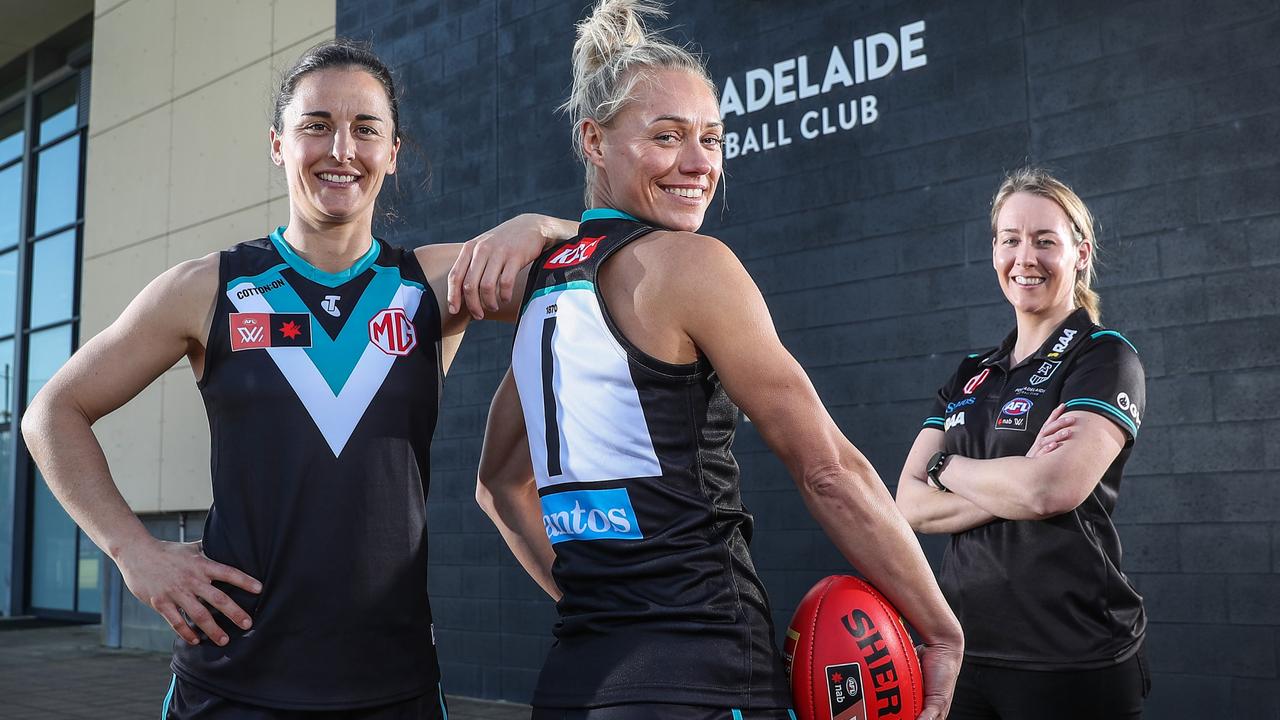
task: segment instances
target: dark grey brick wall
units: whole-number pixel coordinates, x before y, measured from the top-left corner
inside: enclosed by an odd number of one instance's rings
[[[784,119],[793,144],[729,160],[726,204],[717,203],[704,229],[731,244],[763,288],[785,343],[806,367],[838,423],[893,486],[930,396],[964,353],[996,343],[1013,321],[991,274],[985,211],[1002,172],[1028,160],[1052,166],[1081,192],[1100,220],[1104,319],[1136,342],[1148,370],[1150,403],[1118,512],[1128,571],[1148,600],[1154,688],[1149,717],[1280,717],[1280,289],[1280,5],[1275,0],[1116,2],[1093,0],[808,1],[708,0],[677,3],[671,23],[706,49],[717,82],[731,76],[742,93],[744,71],[805,54],[819,78],[832,46],[923,19],[927,66],[726,121],[733,133]],[[568,88],[572,23],[584,14],[584,0],[339,0],[337,32],[372,40],[405,83],[404,124],[430,158],[435,177],[428,190],[406,171],[395,203],[401,217],[382,231],[403,244],[462,240],[525,209],[575,217],[580,210],[581,173],[572,158],[565,121],[553,112]],[[431,493],[433,599],[447,687],[451,692],[526,700],[548,642],[555,611],[513,562],[471,497],[487,399],[507,361],[510,328],[482,324],[473,329],[447,381]],[[748,425],[737,442],[746,502],[756,510],[760,530],[753,549],[782,626],[803,591],[823,575],[847,569],[804,511],[787,475]],[[812,141],[797,136],[801,114],[869,94],[877,96],[877,121]],[[944,541],[922,539],[935,562]]]

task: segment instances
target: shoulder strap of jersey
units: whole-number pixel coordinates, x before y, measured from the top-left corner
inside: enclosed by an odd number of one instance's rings
[[[578,235],[548,249],[532,264],[521,305],[521,314],[535,294],[551,288],[571,286],[575,283],[594,286],[600,265],[616,251],[637,238],[654,231],[656,228],[632,219],[610,217],[599,219],[589,219],[580,224]]]

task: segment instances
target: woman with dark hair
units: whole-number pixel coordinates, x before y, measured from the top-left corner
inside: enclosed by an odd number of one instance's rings
[[[730,449],[740,407],[793,475],[806,505],[841,552],[891,599],[922,634],[927,720],[945,717],[963,640],[917,543],[869,461],[839,432],[800,366],[780,343],[761,294],[732,252],[716,239],[696,234],[721,177],[723,129],[713,84],[699,58],[646,29],[643,18],[663,16],[661,4],[636,0],[602,0],[578,27],[571,98],[574,139],[587,171],[586,212],[576,238],[549,249],[536,261],[525,292],[509,375],[492,401],[476,496],[527,571],[558,603],[560,620],[533,699],[537,720],[787,720],[794,717],[781,654],[776,646],[768,599],[748,550],[754,520],[741,501],[738,469]]]
[[[899,482],[897,504],[917,532],[952,534],[941,571],[941,586],[964,627],[967,649],[951,713],[953,719],[1043,720],[1089,718],[1098,720],[1140,717],[1148,683],[1142,650],[1146,620],[1142,600],[1120,569],[1120,543],[1112,520],[1124,467],[1140,429],[1145,401],[1144,371],[1135,348],[1121,333],[1100,327],[1099,296],[1091,289],[1097,246],[1092,217],[1082,200],[1067,186],[1042,169],[1025,168],[1010,174],[999,188],[991,208],[992,260],[1000,286],[1014,311],[1016,327],[999,347],[968,356],[938,393],[935,407],[910,451]]]
[[[85,344],[39,393],[23,420],[24,437],[53,492],[88,536],[115,561],[132,593],[167,619],[178,636],[164,718],[291,718],[342,710],[341,718],[434,719],[444,715],[427,592],[426,507],[430,441],[436,424],[440,384],[468,324],[456,286],[465,287],[471,314],[513,318],[521,270],[549,241],[573,234],[573,225],[535,216],[517,218],[466,245],[428,245],[409,252],[371,236],[375,203],[385,178],[396,170],[400,139],[398,99],[390,71],[367,47],[341,40],[314,46],[282,77],[270,130],[270,156],[288,178],[290,222],[264,237],[175,266],[149,284],[112,325]],[[128,401],[184,356],[189,359],[211,423],[213,501],[200,543],[172,543],[155,540],[121,498],[90,425]]]

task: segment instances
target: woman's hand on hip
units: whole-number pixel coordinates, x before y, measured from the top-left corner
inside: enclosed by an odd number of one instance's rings
[[[151,539],[120,555],[118,565],[127,586],[136,597],[164,617],[176,634],[189,644],[198,644],[199,637],[183,615],[217,645],[225,645],[230,640],[210,612],[212,607],[243,629],[248,630],[252,624],[250,616],[227,595],[213,585],[213,581],[221,581],[255,594],[262,590],[261,583],[238,569],[213,561],[204,555],[200,542],[180,543]]]

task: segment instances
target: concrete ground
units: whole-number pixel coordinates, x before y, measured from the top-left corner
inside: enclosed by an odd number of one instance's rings
[[[171,677],[168,654],[128,650],[111,650],[101,646],[99,626],[62,626],[7,630],[0,628],[0,720],[50,720],[73,719],[118,720],[154,719],[159,716]],[[526,720],[530,714],[527,706],[449,696],[449,720]]]

